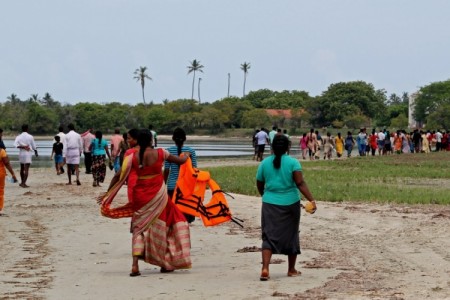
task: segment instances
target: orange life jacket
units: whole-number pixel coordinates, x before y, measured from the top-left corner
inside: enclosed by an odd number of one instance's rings
[[[185,164],[180,166],[179,175],[172,198],[172,200],[182,212],[201,218],[205,226],[214,226],[228,221],[232,221],[242,227],[243,226],[235,220],[242,222],[242,220],[235,218],[233,218],[223,191],[221,190],[219,185],[210,177],[210,173],[206,171],[202,171],[193,167],[189,157]],[[209,187],[212,193],[212,197],[208,203],[204,205],[204,197],[207,185]]]

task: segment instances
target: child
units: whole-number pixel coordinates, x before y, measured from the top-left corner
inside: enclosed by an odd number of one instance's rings
[[[60,175],[61,173],[62,168],[63,164],[63,155],[62,157],[63,149],[63,145],[60,141],[60,137],[59,136],[55,136],[54,138],[56,142],[53,145],[51,156],[51,158],[52,160],[54,155],[55,166],[57,173],[57,175]]]

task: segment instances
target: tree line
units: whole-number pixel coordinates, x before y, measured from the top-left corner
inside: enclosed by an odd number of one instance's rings
[[[35,93],[23,101],[15,93],[8,96],[0,105],[0,127],[7,132],[19,132],[22,124],[29,124],[32,134],[53,134],[58,126],[73,123],[80,131],[89,128],[99,129],[107,133],[118,127],[124,130],[128,128],[143,128],[151,124],[161,133],[170,133],[176,126],[182,126],[189,134],[200,130],[215,134],[229,128],[246,128],[251,129],[276,125],[294,131],[308,126],[356,129],[363,126],[399,129],[407,128],[409,96],[406,92],[401,95],[392,94],[388,96],[385,90],[376,88],[370,83],[362,81],[333,83],[320,95],[311,97],[307,91],[274,91],[267,89],[252,91],[242,97],[226,97],[211,103],[201,103],[193,99],[164,100],[162,104],[142,103],[135,105],[116,102],[102,104],[81,102],[76,104],[63,104],[47,93],[42,97]],[[415,119],[430,129],[450,129],[450,80],[439,82],[435,82],[421,88],[415,97]],[[270,115],[265,109],[289,109],[291,113],[290,119],[283,115]],[[135,75],[139,77],[140,68]],[[248,71],[249,64],[244,69]]]

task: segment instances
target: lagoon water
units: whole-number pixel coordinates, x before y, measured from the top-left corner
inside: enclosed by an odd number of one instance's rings
[[[243,139],[242,142],[234,140],[230,141],[215,141],[188,141],[190,142],[185,144],[195,149],[197,156],[203,158],[216,158],[218,159],[222,157],[244,157],[246,156],[250,157],[253,155],[254,151],[250,143]],[[39,157],[33,157],[33,166],[42,167],[48,167],[52,165],[50,158],[52,150],[53,141],[37,140],[36,143],[38,149]],[[8,155],[12,163],[18,163],[18,149],[13,146],[14,141],[6,139],[4,141]],[[167,141],[162,141],[158,143],[158,148],[167,148],[173,145],[173,142]]]

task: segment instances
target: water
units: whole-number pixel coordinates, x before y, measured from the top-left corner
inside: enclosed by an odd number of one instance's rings
[[[190,141],[184,145],[194,148],[195,149],[197,157],[206,158],[215,158],[219,159],[222,157],[243,157],[247,156],[250,157],[255,153],[251,145],[248,141],[244,140],[242,142],[233,140],[232,141],[214,140],[210,141]],[[34,167],[47,167],[53,164],[50,158],[52,150],[53,141],[40,140],[36,140],[36,144],[38,149],[39,157],[33,156],[33,160],[32,163]],[[13,146],[14,142],[13,140],[4,140],[4,141],[9,158],[12,163],[18,163],[18,156],[19,150]],[[174,145],[174,143],[170,141],[160,141],[158,144],[158,148],[167,148]]]
[[[211,158],[216,159],[234,157],[249,157],[249,160],[254,154],[254,150],[249,140],[244,139],[240,140],[227,140],[189,141],[185,144],[196,150],[197,157],[204,158]],[[53,165],[53,163],[50,159],[50,157],[52,150],[53,141],[37,140],[36,144],[38,148],[39,157],[33,156],[33,167],[48,167]],[[12,163],[18,163],[18,149],[13,146],[14,140],[4,140],[5,146]],[[301,157],[301,150],[299,149],[298,140],[293,140],[293,144],[291,148],[290,155],[299,158]],[[158,148],[167,148],[175,144],[171,141],[160,141],[158,144]],[[269,155],[269,147],[266,145],[265,156]],[[357,149],[353,148],[353,156],[357,155]],[[81,158],[83,164],[83,155]]]

